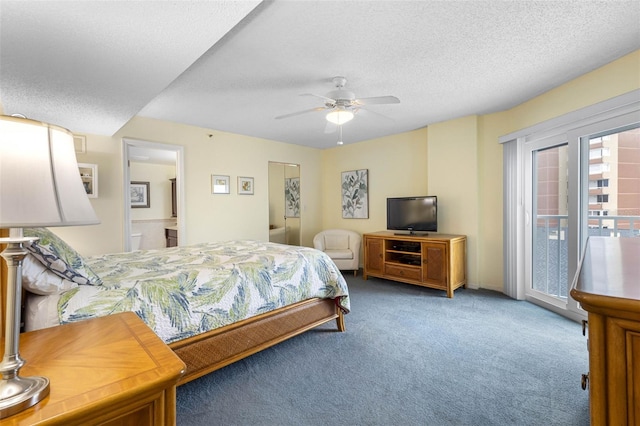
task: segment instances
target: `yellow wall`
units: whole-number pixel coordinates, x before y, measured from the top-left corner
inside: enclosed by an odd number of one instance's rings
[[[503,190],[502,147],[497,141],[499,136],[508,133],[507,121],[504,117],[505,113],[480,116],[478,130],[478,178],[480,183],[478,187],[478,229],[476,250],[477,255],[476,259],[478,275],[475,284],[481,288],[488,288],[501,291],[503,286],[503,260],[502,255],[503,239]]]
[[[507,111],[483,116],[481,120],[479,136],[479,152],[478,156],[480,176],[479,218],[478,263],[479,272],[477,284],[481,287],[502,291],[503,285],[502,231],[503,227],[502,212],[502,148],[497,142],[499,137],[576,110],[640,88],[640,49],[602,67],[566,83]]]
[[[640,49],[632,53],[543,94],[515,107],[506,113],[506,119],[509,123],[507,134],[564,114],[631,91],[640,87]]]
[[[467,272],[470,286],[503,291],[503,262],[502,147],[498,142],[499,137],[532,125],[622,94],[640,88],[640,51],[636,51],[509,110],[487,115],[465,117],[431,125],[425,129],[323,151],[323,227],[343,227],[362,232],[381,230],[386,228],[384,198],[393,195],[431,194],[439,196],[439,232],[467,234],[468,246]],[[340,171],[369,168],[370,220],[340,219]]]
[[[175,165],[158,164],[151,164],[131,161],[130,168],[130,178],[132,182],[149,182],[149,208],[131,208],[130,213],[131,220],[146,220],[171,219],[172,208],[171,189],[171,179],[176,177],[176,169]]]
[[[98,164],[100,176],[99,198],[90,200],[102,221],[100,225],[55,230],[83,254],[122,251],[122,192],[121,137],[184,145],[185,149],[187,230],[186,243],[237,238],[268,239],[268,161],[301,164],[303,245],[311,246],[313,235],[321,229],[338,227],[356,230],[361,233],[386,229],[386,197],[432,194],[438,195],[440,203],[440,232],[467,234],[469,239],[468,268],[470,285],[502,291],[502,148],[498,143],[499,137],[537,123],[627,92],[640,88],[640,50],[578,78],[507,111],[480,116],[470,116],[431,125],[427,128],[321,151],[272,141],[136,117],[112,138],[87,135],[88,153],[78,155],[78,161]],[[341,219],[340,172],[357,169],[369,169],[369,219]],[[210,195],[210,174],[231,175],[231,195]],[[255,178],[255,196],[239,196],[236,192],[236,176],[251,176]]]
[[[100,185],[98,198],[91,201],[101,221],[100,226],[59,228],[54,231],[84,255],[123,251],[122,138],[129,138],[184,146],[185,156],[185,210],[186,234],[182,240],[184,244],[235,239],[254,239],[268,241],[268,161],[300,164],[301,177],[302,233],[302,245],[312,246],[312,237],[321,227],[320,172],[320,151],[316,149],[185,125],[139,117],[135,117],[112,138],[87,135],[87,154],[78,154],[78,162],[98,163]],[[211,174],[230,175],[230,195],[211,194]],[[237,180],[237,176],[254,177],[254,195],[237,195]]]
[[[86,153],[76,155],[78,162],[87,163],[93,163],[98,165],[98,198],[89,199],[101,223],[98,225],[55,228],[52,230],[66,241],[80,253],[86,255],[119,252],[123,251],[123,240],[122,236],[123,222],[121,145],[115,138],[103,136],[87,135],[86,142]]]
[[[432,195],[438,196],[438,229],[439,233],[467,235],[467,280],[471,288],[476,286],[478,281],[477,270],[478,214],[478,191],[480,184],[478,172],[478,116],[470,116],[428,126],[428,137],[429,141],[428,154],[428,177],[429,181],[428,192]]]
[[[373,232],[386,229],[386,197],[427,195],[427,130],[425,128],[409,132],[358,143],[344,145],[322,151],[322,206],[323,212],[322,229],[337,228],[349,229],[360,233]],[[358,169],[368,169],[368,179],[369,219],[343,219],[341,204],[341,173]]]

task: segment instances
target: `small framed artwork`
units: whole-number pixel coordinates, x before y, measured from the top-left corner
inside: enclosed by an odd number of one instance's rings
[[[230,194],[230,177],[227,175],[211,175],[212,194]]]
[[[243,195],[253,195],[254,193],[254,178],[250,177],[238,177],[238,194]]]
[[[342,193],[342,217],[346,219],[364,219],[368,218],[368,170],[365,169],[343,172],[342,173],[341,191]]]
[[[94,164],[84,163],[78,163],[79,173],[85,190],[87,194],[88,198],[98,198],[98,165]]]
[[[131,208],[150,208],[150,203],[149,182],[132,181],[130,184],[130,190]]]

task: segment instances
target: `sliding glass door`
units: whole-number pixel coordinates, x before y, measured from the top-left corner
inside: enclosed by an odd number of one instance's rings
[[[640,237],[640,124],[627,122],[628,116],[614,119],[575,129],[551,138],[541,138],[527,143],[524,155],[525,163],[525,262],[526,298],[557,311],[569,311],[579,316],[584,314],[569,296],[569,291],[588,237],[593,235],[613,237]]]
[[[532,201],[533,222],[531,239],[532,243],[532,271],[531,288],[532,292],[539,293],[539,297],[552,298],[565,301],[567,297],[568,224],[569,219],[568,204],[568,144],[532,151],[533,171],[533,190]]]
[[[601,236],[627,238],[640,237],[640,127],[633,125],[625,128],[587,136],[583,138],[583,144],[588,145],[588,166],[583,177],[584,183],[584,196],[582,229],[589,236]]]

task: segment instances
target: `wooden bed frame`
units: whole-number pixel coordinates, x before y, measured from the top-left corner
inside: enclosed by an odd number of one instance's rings
[[[343,312],[337,305],[335,299],[325,299],[313,298],[247,319],[236,323],[176,342],[168,345],[186,365],[186,370],[178,384],[183,384],[258,352],[311,329],[335,319],[339,331],[345,331]],[[4,336],[6,320],[4,312],[6,304],[7,269],[5,261],[0,258],[0,318],[1,322],[0,337]],[[0,228],[0,237],[8,237],[8,230]],[[0,244],[0,253],[5,247]]]

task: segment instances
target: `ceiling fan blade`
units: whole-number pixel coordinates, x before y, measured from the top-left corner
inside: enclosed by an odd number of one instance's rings
[[[393,96],[380,96],[378,97],[372,97],[356,99],[354,102],[355,105],[363,105],[384,104],[396,104],[401,102],[397,97]]]
[[[313,108],[288,114],[283,115],[275,117],[275,119],[280,119],[287,118],[307,113],[312,112],[321,111],[329,108],[325,107],[316,107],[314,108]]]
[[[336,101],[335,99],[332,99],[325,96],[309,93],[305,93],[303,94],[298,95],[301,96],[310,96],[315,97],[321,99],[326,103],[328,103],[334,105],[335,105]]]
[[[364,117],[368,119],[374,119],[373,115],[374,117],[375,115],[375,119],[382,119],[390,123],[395,123],[394,119],[385,115],[366,108],[364,107],[360,107],[356,109],[355,108],[354,112],[356,115]]]

